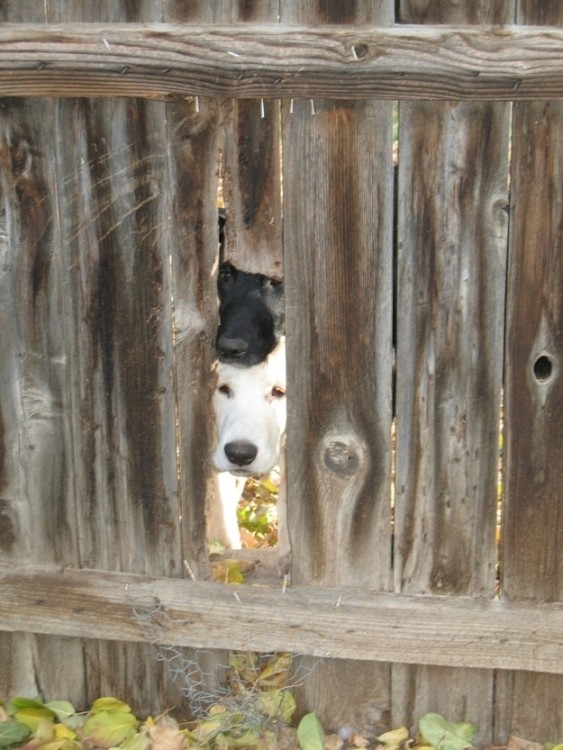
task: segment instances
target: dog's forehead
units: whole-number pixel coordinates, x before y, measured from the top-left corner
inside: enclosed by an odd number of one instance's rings
[[[219,362],[217,370],[218,372],[218,385],[228,385],[232,390],[234,395],[243,390],[246,392],[262,392],[269,384],[270,376],[264,363],[248,367],[243,367],[226,363]]]
[[[285,386],[285,358],[280,355],[274,356],[270,355],[267,360],[259,364],[248,367],[243,367],[222,362],[218,362],[217,367],[218,386],[227,385],[232,389],[234,395],[243,390],[247,392],[266,392],[275,385]]]

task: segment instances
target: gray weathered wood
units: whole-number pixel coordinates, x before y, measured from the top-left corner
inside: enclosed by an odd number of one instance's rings
[[[390,103],[311,100],[283,104],[284,137],[284,239],[287,306],[288,374],[288,516],[293,555],[292,579],[301,584],[362,586],[374,590],[385,590],[390,584],[391,383],[392,379],[391,328],[392,226],[392,111]],[[302,689],[302,709],[314,710],[327,727],[351,726],[371,736],[386,728],[389,715],[389,666],[342,661],[318,664]],[[392,21],[393,3],[370,2],[348,6],[336,1],[318,5],[300,1],[282,9],[282,22],[379,23],[383,26]],[[335,691],[334,685],[356,685],[355,690]]]
[[[30,24],[5,26],[0,31],[0,91],[3,96],[225,96],[236,98],[325,97],[339,99],[456,99],[501,100],[563,97],[563,32],[559,29],[525,29],[502,26],[476,28],[404,25],[386,28],[379,26],[323,26],[293,27],[270,25],[205,26],[90,24],[36,26]]]
[[[78,565],[75,499],[69,489],[69,474],[64,452],[70,441],[69,418],[70,404],[66,391],[67,363],[63,330],[64,288],[62,268],[52,253],[52,245],[56,242],[54,174],[48,167],[55,162],[54,143],[44,124],[54,119],[54,102],[22,101],[0,110],[0,127],[2,131],[2,167],[0,171],[2,210],[2,258],[0,276],[0,356],[2,363],[0,382],[1,455],[0,460],[0,556],[4,559]],[[1,660],[14,668],[1,670],[0,685],[4,695],[25,691],[29,694],[43,690],[61,691],[66,681],[60,669],[60,657],[64,650],[69,661],[76,660],[76,683],[80,683],[82,647],[77,643],[64,643],[57,637],[46,640],[20,634],[0,641]],[[84,686],[75,684],[77,703],[84,698]]]
[[[182,575],[177,477],[174,387],[170,364],[172,360],[171,291],[168,240],[164,227],[167,164],[161,135],[165,118],[164,105],[141,101],[106,100],[59,102],[56,137],[61,232],[60,253],[70,294],[66,324],[70,370],[68,387],[74,398],[72,414],[74,441],[69,455],[79,510],[80,565],[111,569],[145,571],[161,575]],[[175,703],[178,695],[169,683],[164,665],[156,663],[149,644],[115,644],[87,639],[83,644],[88,703],[104,693],[123,696],[141,713],[162,710]],[[149,4],[138,4],[132,14],[126,3],[105,3],[86,6],[82,3],[51,4],[49,20],[128,21],[161,19],[150,14]]]
[[[280,105],[278,100],[240,99],[222,101],[223,117],[222,166],[223,198],[227,213],[225,260],[230,260],[237,268],[279,279],[283,278],[281,202]],[[242,4],[225,3],[221,20],[225,22],[266,23],[276,24],[278,20],[278,0],[256,0]]]
[[[1,142],[2,258],[0,265],[0,358],[2,362],[0,380],[0,444],[0,557],[22,561],[77,563],[76,506],[68,485],[68,470],[63,452],[69,441],[69,403],[65,389],[67,369],[64,331],[60,323],[64,307],[63,271],[50,249],[56,240],[54,176],[50,168],[54,161],[54,142],[45,124],[54,121],[55,103],[22,100],[8,105],[4,101],[0,111]],[[84,674],[81,643],[72,639],[17,633],[0,637],[0,694],[7,696],[15,693],[33,695],[43,690],[54,695],[72,687],[79,705],[85,698]],[[31,1],[3,2],[3,16],[16,21],[45,21],[45,7]],[[76,667],[71,681],[60,668],[62,655]]]
[[[222,112],[219,101],[202,97],[196,100],[180,100],[168,104],[166,112],[166,146],[170,172],[171,187],[166,214],[166,230],[171,251],[174,302],[173,319],[175,334],[175,374],[179,447],[179,485],[182,514],[181,525],[184,557],[192,574],[200,579],[209,575],[206,512],[214,501],[211,477],[211,461],[213,433],[210,405],[211,369],[215,354],[215,336],[217,324],[217,303],[216,280],[218,253],[218,218],[217,201]],[[216,21],[217,8],[214,2],[165,2],[164,19],[185,23],[193,21],[206,22]],[[228,664],[228,653],[215,651],[208,657],[218,664]],[[175,704],[185,713],[192,708],[178,693]],[[191,649],[183,649],[182,656],[192,662],[198,658]]]
[[[563,600],[563,445],[561,423],[563,408],[563,248],[561,229],[563,218],[563,107],[560,102],[539,102],[515,105],[512,144],[510,241],[508,282],[505,417],[504,487],[501,574],[501,594],[509,598],[549,602]],[[499,672],[497,676],[496,743],[504,742],[511,732],[541,741],[563,736],[563,714],[561,710],[563,676]],[[521,23],[563,25],[563,6],[557,2],[543,3],[519,0],[517,20]]]
[[[21,437],[9,441],[19,452],[24,480],[14,498],[14,507],[30,505],[19,521],[19,544],[34,541],[31,553],[36,561],[182,575],[182,554],[180,541],[172,344],[169,240],[162,226],[168,215],[160,196],[165,191],[166,153],[162,140],[165,105],[142,101],[14,102],[4,112],[14,131],[5,143],[17,162],[19,185],[8,172],[7,184],[14,192],[7,212],[19,211],[18,190],[23,198],[23,221],[10,221],[9,246],[14,269],[21,267],[13,293],[28,324],[27,330],[14,331],[12,344],[25,354],[24,397],[14,402],[26,404],[22,418],[10,425]],[[73,702],[83,707],[106,691],[126,697],[142,713],[164,709],[177,702],[177,692],[170,698],[164,666],[156,663],[149,644],[110,644],[51,637],[36,638],[31,645],[32,654],[12,676],[22,685],[40,684],[34,691],[55,699],[73,689]],[[48,20],[84,17],[83,4],[44,4]],[[86,20],[101,19],[108,9],[99,4]],[[123,7],[104,20],[126,20]],[[31,427],[35,439],[25,437]]]
[[[395,591],[493,597],[495,589],[497,485],[507,227],[509,107],[505,104],[485,103],[399,103],[398,271],[397,322],[397,432],[395,514]],[[393,666],[393,725],[404,723],[414,727],[419,716],[431,710],[455,720],[476,720],[479,744],[491,743],[493,728],[493,674],[487,671]],[[471,0],[458,3],[405,0],[401,4],[401,20],[408,22],[510,22],[511,3],[499,2],[478,5]]]
[[[162,643],[208,648],[228,648],[270,651],[273,647],[292,652],[365,661],[377,660],[487,668],[519,668],[531,671],[563,672],[563,645],[560,636],[563,625],[563,605],[451,597],[395,595],[346,586],[336,587],[297,586],[286,589],[247,585],[235,586],[103,571],[64,569],[47,566],[19,566],[0,562],[0,629],[90,637],[94,627],[99,638],[121,641],[143,641],[147,635],[133,609],[145,615],[157,604],[161,612],[150,622]]]

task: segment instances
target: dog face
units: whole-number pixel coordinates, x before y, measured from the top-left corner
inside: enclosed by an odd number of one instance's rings
[[[286,413],[285,384],[285,344],[283,339],[264,362],[250,367],[242,367],[218,362],[218,381],[213,397],[213,402],[218,440],[213,461],[217,471],[227,471],[242,476],[267,474],[279,463],[281,446],[285,431]]]
[[[283,334],[284,324],[284,284],[260,274],[245,273],[226,262],[221,264],[218,275],[219,313],[219,326],[215,343],[220,362],[235,364],[244,367],[250,367],[263,361],[273,351]]]

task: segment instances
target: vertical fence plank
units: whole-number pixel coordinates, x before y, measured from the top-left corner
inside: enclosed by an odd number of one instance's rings
[[[0,112],[2,162],[1,177],[3,238],[0,304],[1,343],[0,408],[2,443],[0,450],[0,555],[22,562],[77,564],[76,510],[68,485],[70,478],[65,459],[65,448],[68,444],[69,403],[65,393],[66,361],[63,319],[65,295],[63,273],[53,249],[56,245],[54,184],[51,166],[55,162],[51,126],[55,109],[53,101],[3,100]],[[0,635],[0,693],[5,696],[21,693],[36,695],[42,690],[55,692],[71,688],[79,704],[86,697],[81,642],[75,639],[51,638],[18,633]],[[40,23],[46,20],[44,5],[25,1],[3,3],[3,20]],[[63,663],[73,663],[72,679],[60,668]]]
[[[284,246],[286,273],[288,360],[288,508],[290,536],[294,552],[292,576],[296,582],[323,585],[352,585],[384,590],[390,586],[390,478],[392,353],[391,348],[392,209],[392,103],[314,101],[285,102],[283,107],[284,201]],[[301,694],[302,710],[315,710],[325,725],[334,729],[347,724],[371,736],[387,726],[389,711],[389,666],[328,659],[316,665]],[[393,3],[296,2],[282,6],[282,23],[392,23]]]
[[[503,515],[501,573],[502,595],[515,599],[523,598],[550,602],[563,600],[563,448],[561,425],[563,409],[563,245],[561,233],[563,190],[563,105],[559,102],[515,103],[512,147],[510,240],[508,287],[507,351],[505,387],[505,491]],[[561,710],[563,676],[500,672],[497,676],[497,742],[503,742],[511,732],[543,742],[563,737],[563,714]],[[519,0],[517,23],[563,26],[563,8],[559,2],[542,3]]]
[[[399,109],[397,384],[397,438],[395,520],[395,590],[410,593],[492,596],[495,588],[495,533],[505,274],[509,104],[401,102]],[[478,723],[480,744],[492,740],[493,674],[486,670],[464,670],[393,665],[393,722],[414,725],[422,713],[436,711],[453,720],[466,719]],[[402,0],[400,20],[405,23],[504,23],[511,20],[510,3],[477,4]]]
[[[241,269],[281,279],[283,275],[281,208],[280,104],[278,100],[231,100],[223,102],[223,196],[227,214],[227,225],[225,258]],[[221,21],[232,23],[278,23],[279,0],[252,0],[248,2],[226,4]]]
[[[67,366],[64,333],[64,280],[61,266],[53,250],[56,240],[53,174],[49,167],[54,161],[54,148],[44,123],[54,120],[53,102],[20,100],[3,106],[0,114],[2,133],[2,217],[3,253],[0,314],[2,321],[0,411],[3,424],[1,543],[2,556],[22,563],[31,562],[77,565],[76,511],[69,485],[70,478],[64,450],[69,444],[69,402],[66,391]],[[80,673],[81,647],[76,640],[19,635],[2,637],[7,649],[4,664],[12,664],[15,652],[23,666],[3,676],[7,683],[2,690],[33,693],[60,685],[60,664],[64,654],[78,665],[76,675]],[[75,685],[78,701],[83,694],[83,685]]]
[[[13,138],[5,140],[16,159],[17,181],[11,166],[4,183],[10,198],[10,251],[20,253],[12,263],[23,266],[17,293],[17,318],[29,322],[15,333],[22,370],[21,417],[16,421],[17,445],[27,445],[32,454],[26,457],[14,504],[31,504],[18,531],[18,539],[36,539],[31,555],[34,561],[146,572],[158,575],[181,575],[182,557],[177,479],[175,408],[172,369],[172,329],[169,242],[163,228],[169,221],[160,193],[166,194],[165,109],[161,103],[138,101],[31,102],[14,121],[15,106],[10,108]],[[129,701],[140,714],[169,707],[178,697],[168,698],[165,670],[156,664],[150,646],[40,637],[32,638],[33,659],[22,660],[34,669],[24,680],[47,698],[65,697],[71,686],[76,705],[83,706],[102,693],[112,692]],[[46,21],[136,20],[114,4],[86,9],[83,3],[45,4]],[[149,2],[150,20],[161,20],[160,8]]]
[[[161,195],[166,193],[165,155],[163,149],[163,105],[132,100],[117,101],[60,102],[58,151],[61,251],[71,293],[67,320],[69,360],[73,363],[68,386],[73,399],[73,477],[81,518],[89,518],[89,524],[79,523],[81,566],[181,576],[182,565],[177,478],[174,385],[172,377],[172,347],[170,266]],[[166,688],[149,646],[87,642],[85,659],[91,698],[110,691],[127,697],[140,712],[151,711],[147,689],[164,700]]]
[[[69,312],[69,358],[73,365],[68,385],[73,399],[73,472],[81,519],[89,518],[89,524],[79,523],[81,566],[144,572],[162,575],[181,575],[182,559],[177,478],[174,384],[172,378],[171,283],[163,199],[167,192],[165,148],[166,124],[164,104],[137,100],[91,100],[59,103],[58,154],[61,245],[73,307]],[[140,715],[167,708],[178,700],[162,664],[157,664],[150,644],[127,644],[88,640],[84,646],[88,703],[100,695],[110,693],[126,699]],[[126,3],[108,3],[85,7],[83,3],[50,4],[49,22],[162,20],[160,4],[145,2],[133,9]]]
[[[177,407],[180,442],[180,492],[182,511],[182,528],[185,557],[197,578],[209,575],[206,539],[206,507],[212,500],[213,485],[210,481],[210,465],[212,430],[209,391],[217,318],[216,266],[218,253],[218,212],[217,203],[221,108],[218,100],[204,98],[183,101],[167,104],[169,159],[173,189],[169,208],[174,299]],[[164,4],[164,21],[179,23],[211,23],[222,21],[223,4],[204,2],[189,3],[167,0]],[[182,649],[182,656],[201,668],[221,675],[220,665],[227,663],[227,652],[216,651],[202,655],[190,649]],[[176,681],[179,687],[189,690],[193,675],[179,674]],[[217,686],[215,677],[210,674],[205,684],[210,691]]]

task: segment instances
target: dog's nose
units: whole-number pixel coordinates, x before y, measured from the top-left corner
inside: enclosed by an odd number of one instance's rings
[[[248,342],[241,338],[236,338],[224,336],[221,336],[217,342],[217,346],[219,355],[227,359],[238,359],[244,357],[248,350]]]
[[[257,446],[248,441],[242,440],[238,440],[227,443],[224,447],[225,454],[231,463],[241,467],[249,465],[256,458],[258,451]]]

